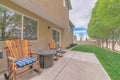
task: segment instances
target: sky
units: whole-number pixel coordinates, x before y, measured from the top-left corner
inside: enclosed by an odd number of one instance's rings
[[[74,29],[74,35],[77,35],[78,40],[77,38],[78,41],[79,39],[79,34],[82,34],[80,33],[84,34],[85,38],[87,35],[87,30],[86,32],[88,25],[89,21],[91,17],[92,9],[93,9],[95,4],[97,0],[71,0],[72,7],[72,11],[71,9],[69,14],[70,18],[70,19],[75,26],[76,29]]]
[[[83,37],[82,41],[83,40],[86,40],[86,36],[88,39],[87,28],[85,27],[76,27],[78,28],[74,28],[73,34],[76,35],[78,42],[80,39],[80,35],[84,36]]]
[[[76,27],[87,27],[91,14],[93,8],[95,4],[95,2],[98,0],[71,0],[72,7],[72,11],[71,9],[69,15],[70,15],[70,19],[73,23],[75,26]]]

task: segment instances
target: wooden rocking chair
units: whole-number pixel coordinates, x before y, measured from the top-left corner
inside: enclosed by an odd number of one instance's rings
[[[62,47],[57,47],[55,40],[50,40],[49,43],[49,49],[54,50],[56,50],[55,58],[56,56],[55,60],[59,59],[58,58],[58,57],[62,57],[63,55],[62,51]]]
[[[27,40],[23,40],[17,39],[15,40],[6,40],[6,45],[8,46],[4,49],[6,49],[7,56],[8,68],[8,75],[6,72],[4,75],[6,80],[8,80],[12,74],[12,80],[15,80],[27,73],[33,70],[36,70],[39,74],[40,72],[40,66],[38,54],[34,53],[31,53],[29,41]],[[37,58],[33,58],[32,56],[33,54],[37,55]]]

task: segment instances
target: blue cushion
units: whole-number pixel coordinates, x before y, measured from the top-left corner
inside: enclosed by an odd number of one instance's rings
[[[35,58],[27,58],[33,62],[37,61],[37,59]]]
[[[58,48],[57,53],[60,53],[62,51],[59,49]]]
[[[23,61],[17,61],[16,64],[18,67],[22,67],[26,65]]]
[[[63,54],[67,52],[59,49],[58,48],[57,53],[62,53]]]
[[[18,67],[22,67],[26,65],[30,64],[38,60],[35,58],[27,58],[16,62],[16,64]]]
[[[31,63],[33,62],[27,59],[23,59],[22,61],[27,65]]]

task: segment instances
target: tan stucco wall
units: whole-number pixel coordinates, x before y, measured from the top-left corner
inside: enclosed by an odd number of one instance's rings
[[[68,46],[71,42],[72,44],[72,38],[71,40],[72,36],[72,32],[68,32],[68,26],[65,27],[67,28],[63,29],[60,27],[44,19],[39,16],[38,16],[35,14],[17,5],[13,3],[8,0],[2,0],[0,3],[1,4],[5,6],[21,13],[31,17],[39,20],[39,34],[38,32],[39,36],[39,39],[36,41],[31,41],[32,47],[32,51],[36,51],[49,49],[48,48],[48,41],[52,39],[52,27],[53,28],[57,29],[61,31],[61,43],[63,48],[67,48],[65,47]],[[6,63],[6,57],[5,50],[2,48],[6,46],[4,41],[1,42],[0,43],[0,50],[4,51],[3,52],[3,59],[0,59],[0,65],[1,63],[0,68],[0,72],[4,71],[7,67],[6,66],[7,61]],[[49,26],[51,27],[49,30],[48,27]],[[70,23],[65,23],[68,25]],[[60,0],[55,0],[58,1],[62,1]],[[62,22],[62,18],[64,20],[62,17],[61,20]],[[41,1],[44,2],[44,0]],[[58,13],[54,14],[57,15],[57,14]],[[46,0],[48,1],[50,0]]]
[[[63,1],[64,0],[31,0],[35,5],[39,6],[41,10],[48,14],[50,16],[54,18],[59,21],[59,22],[64,23],[65,26],[68,26],[69,17],[69,13],[68,15],[69,11],[65,6],[64,8]]]
[[[62,35],[62,45],[65,49],[66,48],[73,42],[73,31],[71,31],[69,27],[66,27],[63,32]]]

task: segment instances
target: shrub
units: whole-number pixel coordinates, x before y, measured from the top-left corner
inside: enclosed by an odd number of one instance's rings
[[[76,43],[72,43],[67,47],[65,48],[69,49],[77,45]]]

